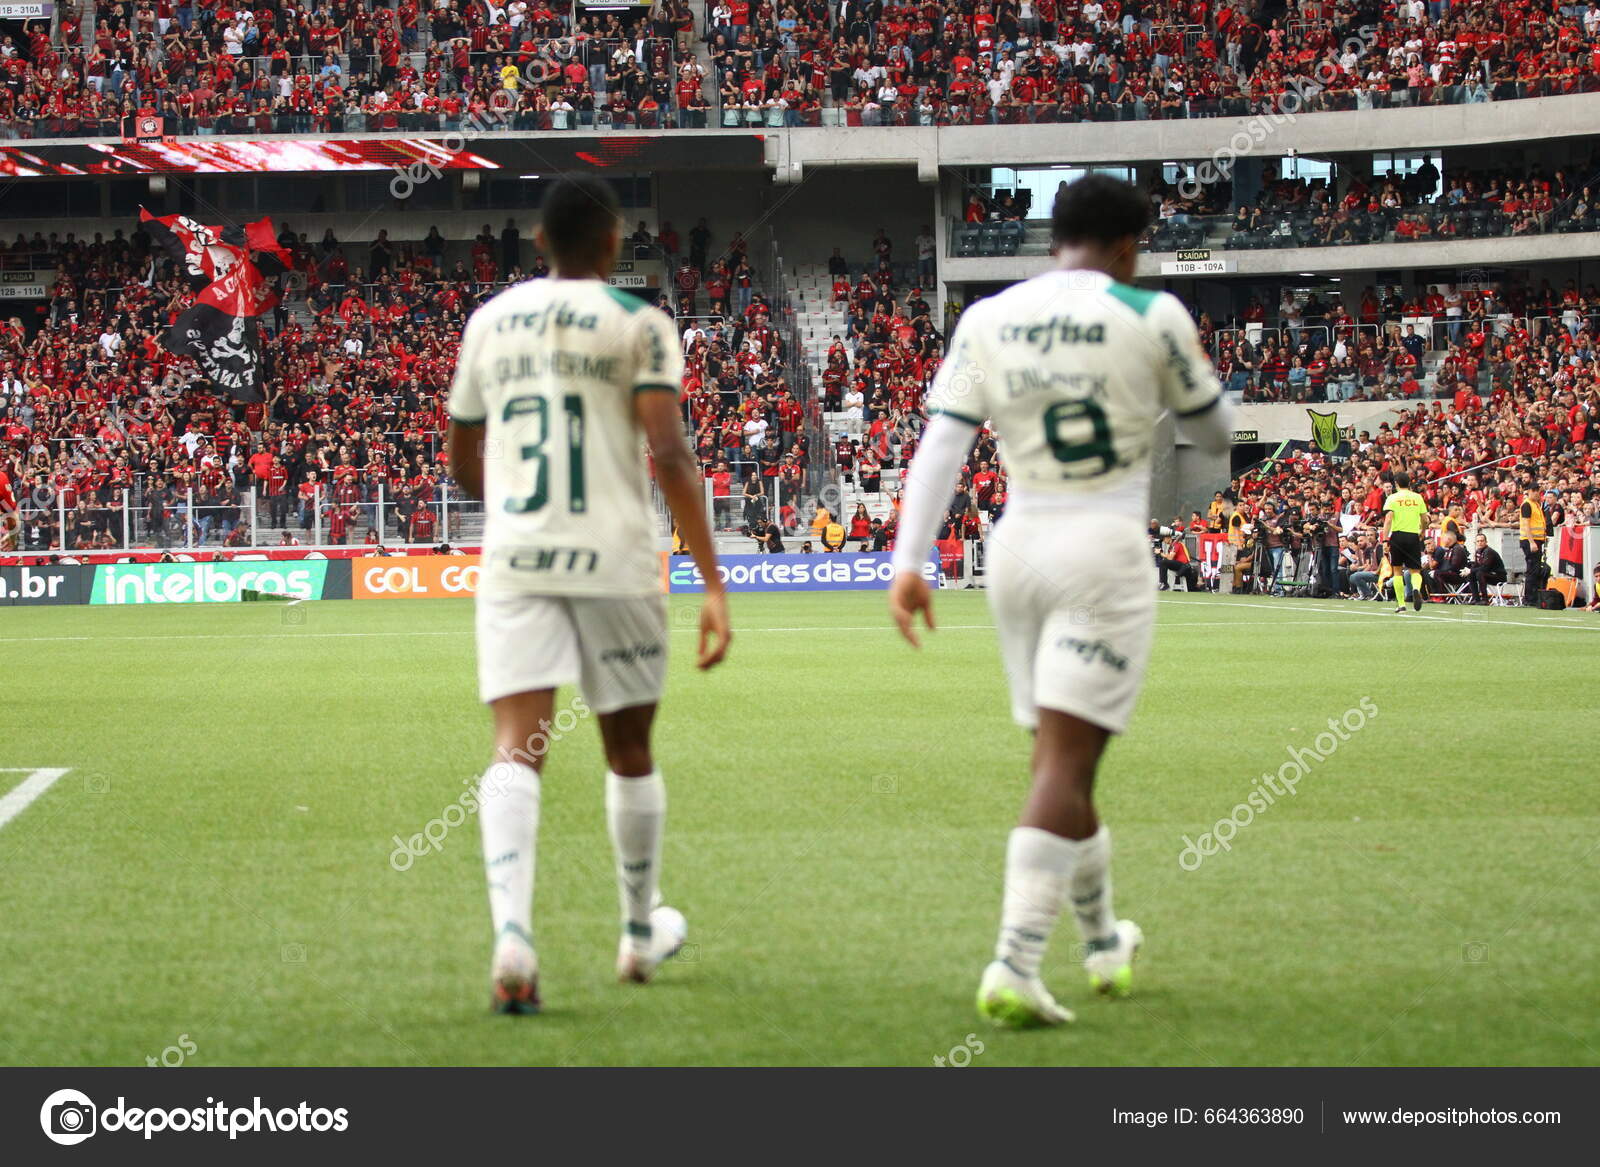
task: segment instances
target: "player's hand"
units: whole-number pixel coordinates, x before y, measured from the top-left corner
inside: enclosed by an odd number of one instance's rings
[[[725,659],[731,639],[731,633],[725,591],[705,594],[700,613],[697,665],[702,670],[710,669]]]
[[[888,599],[890,613],[902,636],[915,648],[920,648],[920,640],[915,627],[915,615],[920,612],[927,627],[930,631],[936,628],[931,601],[931,590],[927,582],[919,573],[903,572],[896,576],[889,590]]]

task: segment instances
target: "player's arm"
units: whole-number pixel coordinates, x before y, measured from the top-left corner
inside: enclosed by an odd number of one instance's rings
[[[935,625],[931,602],[931,590],[922,573],[935,535],[953,497],[957,473],[973,443],[978,423],[948,412],[936,412],[924,432],[916,454],[908,470],[893,555],[894,578],[889,595],[890,614],[902,634],[915,648],[921,645],[915,630],[915,616],[919,611],[930,631]]]
[[[465,494],[476,500],[484,500],[483,465],[482,449],[485,432],[484,423],[470,424],[451,418],[447,440],[449,474]]]
[[[644,434],[654,462],[656,481],[676,523],[681,541],[686,545],[704,581],[704,600],[701,614],[697,664],[704,670],[724,660],[731,637],[724,586],[719,572],[716,552],[705,510],[703,489],[696,460],[684,437],[676,392],[661,388],[634,392],[634,415]]]
[[[1230,447],[1233,424],[1232,411],[1210,361],[1202,348],[1194,322],[1178,298],[1161,293],[1149,311],[1155,339],[1161,350],[1162,403],[1180,418],[1182,432],[1199,448],[1210,454],[1221,454]]]
[[[640,320],[640,346],[633,389],[633,412],[653,457],[656,481],[680,533],[705,583],[699,626],[698,667],[708,670],[726,657],[731,635],[724,585],[718,567],[718,560],[705,508],[704,488],[697,461],[688,443],[678,402],[684,364],[672,324],[661,312],[647,309]]]

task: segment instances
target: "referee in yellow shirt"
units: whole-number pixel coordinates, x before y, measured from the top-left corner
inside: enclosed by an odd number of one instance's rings
[[[1399,605],[1395,611],[1403,613],[1408,599],[1415,610],[1420,610],[1422,603],[1422,533],[1427,521],[1427,504],[1421,495],[1411,490],[1410,475],[1397,470],[1393,475],[1394,490],[1385,501],[1382,537],[1388,548],[1388,556],[1393,569],[1393,587]]]

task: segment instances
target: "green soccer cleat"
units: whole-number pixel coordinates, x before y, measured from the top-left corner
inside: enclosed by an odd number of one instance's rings
[[[1099,994],[1110,997],[1125,997],[1131,992],[1132,966],[1143,944],[1142,930],[1132,921],[1122,920],[1116,923],[1114,940],[1103,947],[1092,950],[1084,960],[1091,987]]]
[[[1059,1025],[1075,1020],[1074,1014],[1056,1002],[1038,978],[1024,978],[1003,960],[995,960],[986,968],[977,993],[978,1014],[996,1026],[1014,1029],[1036,1028]]]

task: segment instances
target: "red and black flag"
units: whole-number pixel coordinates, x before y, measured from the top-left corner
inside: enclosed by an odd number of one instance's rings
[[[1557,558],[1559,574],[1581,579],[1583,573],[1586,527],[1563,524],[1558,530],[1559,536]]]
[[[196,303],[182,314],[161,339],[163,346],[175,355],[192,357],[206,378],[219,390],[239,401],[254,402],[263,400],[259,322],[257,317],[231,314],[207,303]]]
[[[252,253],[255,265],[266,275],[274,275],[289,271],[293,266],[293,256],[281,246],[274,232],[270,218],[263,218],[238,227],[230,227],[223,230],[222,239],[224,243],[239,246]]]
[[[140,222],[174,261],[192,288],[198,292],[248,258],[242,230],[235,228],[239,241],[237,245],[223,241],[224,229],[207,226],[183,215],[156,217],[141,207]]]
[[[269,219],[220,228],[207,226],[180,214],[156,218],[141,208],[141,222],[179,266],[191,288],[197,292],[195,303],[174,322],[162,339],[163,346],[176,355],[190,356],[214,385],[239,401],[262,401],[262,362],[259,317],[277,305],[278,296],[265,276],[290,270],[293,258],[278,244]]]

